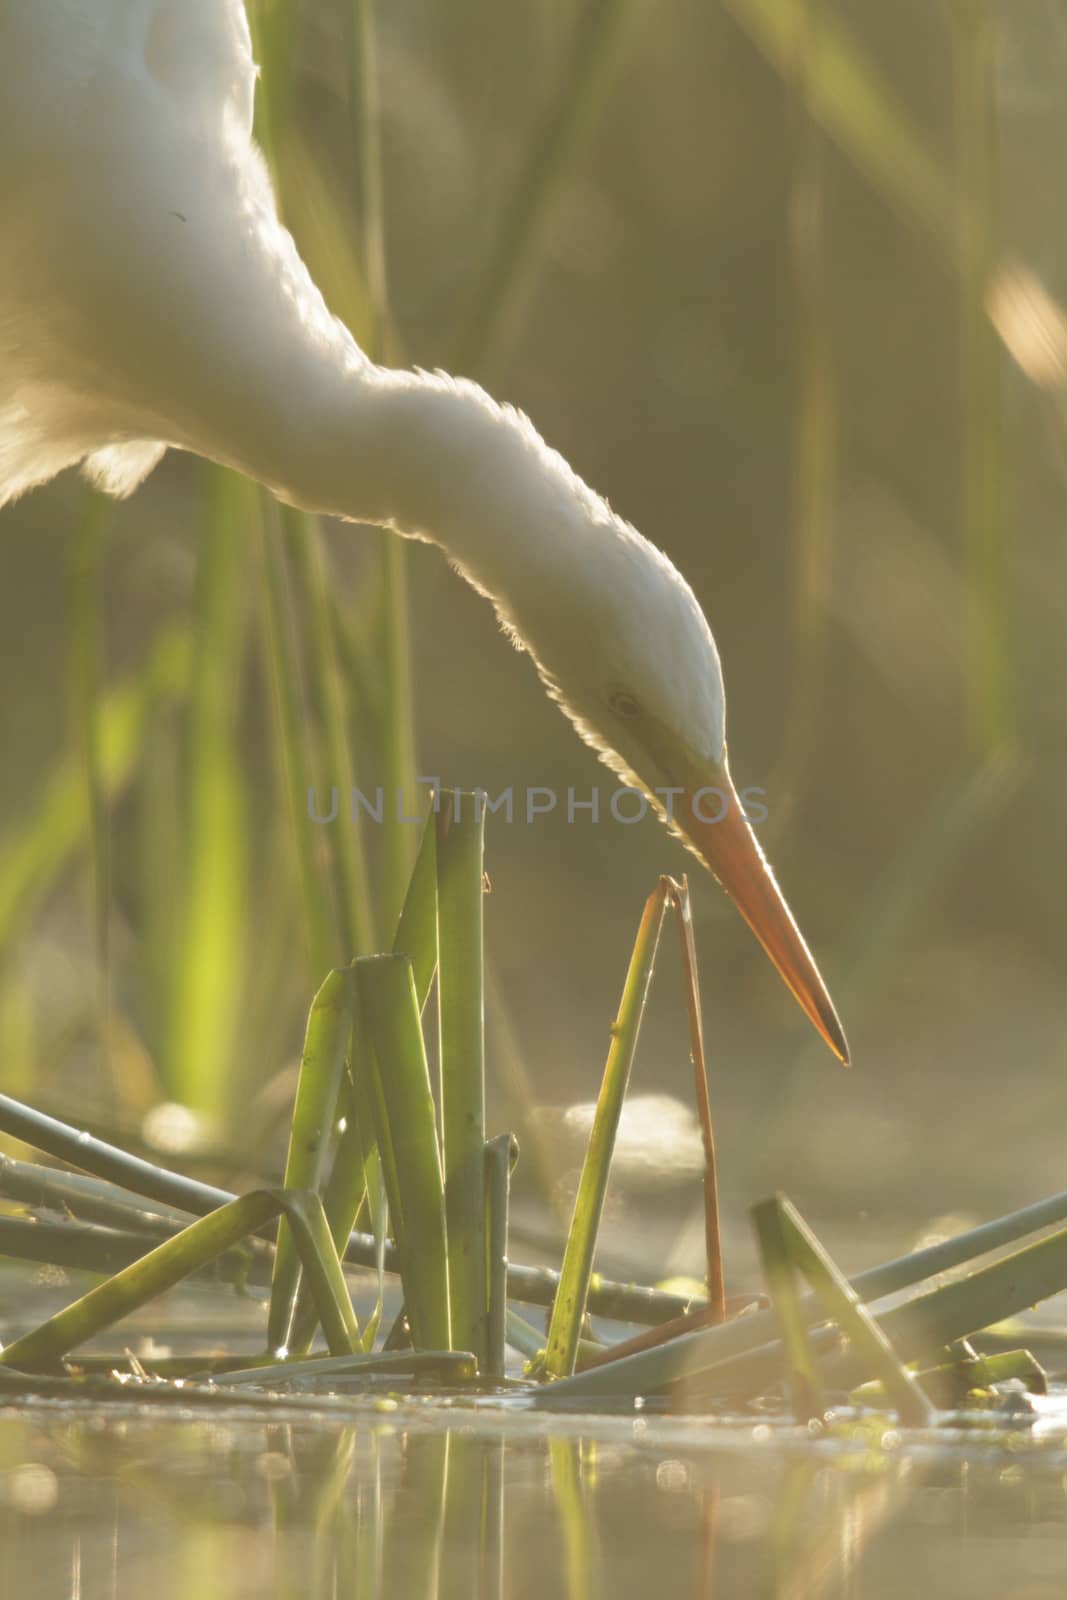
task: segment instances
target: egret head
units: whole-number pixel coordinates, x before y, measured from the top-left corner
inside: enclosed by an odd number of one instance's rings
[[[828,992],[749,823],[730,776],[726,749],[724,688],[718,650],[695,593],[667,557],[611,513],[609,526],[598,516],[593,561],[580,543],[570,562],[555,564],[552,609],[540,605],[535,583],[514,620],[523,642],[533,651],[543,680],[583,737],[624,780],[645,792],[671,827],[727,890],[805,1013],[834,1052],[847,1063],[847,1044]]]
[[[424,502],[432,493],[439,516],[408,516],[406,532],[437,526],[435,536],[466,580],[491,600],[514,643],[531,654],[549,694],[614,772],[643,792],[727,890],[806,1014],[835,1053],[847,1062],[847,1045],[827,990],[741,808],[727,763],[723,681],[716,645],[695,593],[667,557],[620,517],[543,441],[523,415],[493,402],[473,384],[439,377],[426,381],[436,399],[428,417],[418,408],[422,457],[434,464],[420,479]]]

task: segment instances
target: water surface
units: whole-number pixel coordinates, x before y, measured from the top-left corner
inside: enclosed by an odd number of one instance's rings
[[[596,1597],[840,1597],[844,1600],[913,1600],[920,1596],[1060,1600],[1067,1574],[1067,1412],[1058,1399],[1033,1426],[915,1440],[877,1423],[842,1427],[823,1439],[760,1422],[732,1425],[655,1416],[571,1418],[379,1400],[303,1401],[271,1413],[248,1405],[147,1407],[36,1401],[0,1412],[0,1570],[3,1593],[29,1600],[236,1600],[240,1597],[368,1597]]]

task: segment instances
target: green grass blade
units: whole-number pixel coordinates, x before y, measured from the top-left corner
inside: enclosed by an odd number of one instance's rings
[[[542,1365],[545,1351],[545,1334],[543,1328],[536,1327],[509,1307],[506,1318],[507,1342],[524,1356],[528,1362]]]
[[[338,914],[345,959],[374,952],[376,945],[373,908],[360,812],[353,813],[348,801],[357,777],[350,749],[344,687],[339,667],[321,534],[317,519],[289,508],[283,508],[282,515],[306,623],[311,690],[321,729],[323,763],[329,787],[338,787],[341,797],[338,816],[328,835],[338,867]]]
[[[30,1261],[73,1270],[110,1275],[140,1260],[152,1246],[175,1236],[180,1229],[160,1219],[153,1224],[142,1223],[134,1229],[69,1221],[53,1221],[4,1216],[0,1218],[0,1258]],[[243,1290],[248,1284],[269,1284],[270,1270],[265,1256],[253,1257],[245,1241],[207,1264],[211,1281],[231,1283]]]
[[[353,1005],[352,1055],[355,1070],[350,1085],[346,1127],[340,1139],[323,1197],[332,1235],[339,1249],[343,1249],[365,1195],[368,1199],[377,1248],[375,1265],[379,1273],[379,1307],[366,1326],[364,1338],[373,1340],[380,1313],[385,1256],[386,1203],[382,1164],[374,1133],[379,1121],[370,1072],[361,1070],[358,1064],[370,1058],[372,1050],[358,1004]],[[411,960],[417,1000],[421,1011],[425,1005],[437,963],[436,831],[432,812],[426,824],[394,940],[393,953],[407,955]],[[291,1349],[303,1350],[313,1331],[313,1310],[303,1297],[293,1319]]]
[[[349,14],[349,70],[355,142],[361,165],[361,216],[354,241],[341,222],[339,198],[324,180],[308,149],[290,134],[283,166],[289,179],[286,212],[292,212],[300,241],[317,282],[321,284],[332,307],[344,318],[372,359],[389,358],[389,339],[379,164],[373,30],[370,8],[356,2],[357,12]],[[405,542],[388,532],[368,531],[365,536],[376,543],[379,586],[369,641],[358,650],[362,666],[374,673],[374,682],[360,685],[364,726],[359,748],[376,747],[387,801],[384,821],[376,839],[380,869],[380,903],[388,927],[402,904],[417,844],[411,824],[398,818],[412,815],[417,804],[414,703],[408,611]]]
[[[920,1294],[883,1314],[879,1319],[885,1331],[905,1359],[912,1360],[1034,1306],[1067,1288],[1067,1228],[956,1280]]]
[[[333,1356],[361,1352],[360,1333],[338,1253],[334,1245],[319,1195],[304,1191],[281,1191],[284,1213],[292,1229],[303,1271],[308,1280],[329,1351]]]
[[[790,1403],[796,1420],[803,1423],[823,1416],[826,1410],[825,1395],[808,1336],[808,1321],[798,1292],[797,1277],[798,1264],[794,1257],[792,1242],[780,1196],[752,1207],[752,1212],[764,1281],[780,1326]]]
[[[396,927],[392,948],[394,954],[407,956],[411,962],[419,1011],[423,1011],[437,968],[438,955],[437,848],[436,816],[431,812],[426,823],[400,915]]]
[[[918,1375],[923,1390],[940,1409],[958,1409],[967,1405],[974,1391],[991,1390],[993,1386],[1014,1380],[1023,1384],[1028,1393],[1048,1393],[1047,1374],[1028,1349],[1016,1349],[983,1356],[959,1356],[937,1367],[923,1369]],[[882,1409],[888,1403],[885,1385],[878,1380],[871,1380],[852,1390],[849,1396],[850,1404]],[[965,1344],[961,1347],[965,1351],[971,1347]]]
[[[827,1314],[846,1337],[856,1360],[863,1363],[883,1384],[903,1423],[920,1427],[932,1421],[932,1409],[919,1384],[897,1356],[890,1341],[799,1213],[785,1197],[779,1196],[752,1208],[768,1282],[782,1324],[788,1356],[794,1371],[801,1346],[804,1352],[799,1377],[808,1394],[801,1396],[801,1421],[812,1415],[811,1404],[821,1402],[821,1387],[812,1362],[804,1319],[794,1293],[787,1299],[779,1299],[783,1285],[781,1260],[768,1262],[767,1247],[784,1248],[786,1264],[804,1273]]]
[[[195,605],[196,643],[188,726],[190,775],[177,938],[171,956],[164,1071],[170,1094],[222,1125],[228,1108],[230,1072],[244,972],[246,861],[243,777],[235,730],[239,714],[245,635],[245,605],[248,522],[254,514],[256,492],[243,478],[211,467],[207,535],[201,540]]]
[[[399,1249],[401,1277],[414,1341],[418,1348],[451,1349],[444,1190],[434,1104],[411,962],[406,956],[365,957],[354,964],[359,998],[372,1048],[370,1061],[360,1063],[357,1070],[369,1070],[374,1076],[378,1118],[377,1137],[382,1156],[391,1218]]]
[[[387,804],[379,847],[382,861],[382,893],[386,926],[390,925],[401,908],[415,857],[418,836],[411,819],[418,817],[421,797],[416,785],[415,723],[405,542],[387,531],[378,535],[382,580],[381,608],[376,631],[378,658],[381,664],[382,701],[377,730],[382,749],[382,766]]]
[[[588,1296],[594,1254],[617,1130],[639,1034],[666,905],[666,893],[663,880],[646,902],[638,930],[612,1037],[576,1199],[550,1325],[545,1366],[548,1377],[567,1378],[573,1373]]]
[[[150,1042],[161,1065],[169,1053],[175,986],[175,908],[183,906],[185,894],[184,856],[185,852],[186,808],[175,805],[175,797],[182,794],[186,776],[183,763],[186,719],[181,710],[163,706],[145,728],[138,755],[138,769],[131,797],[133,876],[136,896],[135,913],[139,947],[139,970],[148,1013],[154,1020]],[[165,1093],[161,1086],[154,1098],[157,1102]]]
[[[706,1273],[711,1321],[723,1321],[727,1312],[722,1251],[716,1153],[705,1048],[698,966],[689,889],[687,878],[679,885],[672,881],[669,894],[679,934],[690,1034],[690,1054],[694,1080],[694,1095],[701,1131],[704,1160],[704,1204]]]
[[[384,1308],[389,1216],[384,1167],[376,1132],[381,1116],[375,1096],[378,1084],[374,1063],[374,1052],[352,978],[349,991],[353,1017],[352,1062],[368,1062],[368,1068],[348,1081],[350,1129],[347,1125],[335,1163],[335,1170],[348,1153],[354,1166],[346,1187],[343,1172],[338,1172],[336,1189],[331,1185],[327,1197],[337,1205],[336,1220],[328,1209],[338,1246],[342,1253],[358,1215],[358,1207],[366,1200],[368,1217],[374,1244],[374,1265],[377,1281],[376,1303],[364,1333],[365,1349],[372,1348]],[[350,1130],[357,1136],[350,1140]]]
[[[87,492],[83,520],[75,539],[71,557],[72,648],[70,660],[72,717],[84,779],[92,876],[93,929],[97,968],[99,1037],[104,1065],[110,1067],[110,913],[111,871],[110,827],[101,756],[101,712],[105,664],[99,587],[110,522],[110,504],[104,495]]]
[[[761,1312],[673,1342],[669,1345],[604,1366],[546,1390],[539,1404],[579,1406],[596,1395],[649,1394],[671,1389],[672,1385],[698,1383],[702,1390],[720,1393],[736,1403],[762,1392],[781,1378],[784,1352],[766,1312]],[[1057,1233],[959,1280],[920,1294],[878,1316],[878,1325],[902,1362],[927,1361],[942,1348],[1067,1289],[1067,1229]],[[850,1389],[870,1376],[870,1363],[844,1355],[823,1370],[827,1383]],[[839,1337],[826,1328],[811,1333],[812,1348],[821,1355],[835,1351]],[[808,1305],[806,1314],[819,1320],[826,1315],[822,1308]],[[862,1273],[851,1286],[865,1294]]]
[[[342,1252],[367,1192],[366,1162],[375,1150],[372,1138],[365,1133],[364,1118],[357,1110],[351,1083],[342,1075],[340,1104],[345,1125],[338,1140],[329,1177],[322,1191],[323,1204],[336,1246]],[[306,1297],[302,1290],[288,1344],[292,1353],[302,1352],[314,1327],[306,1321],[310,1308],[305,1303]],[[351,1027],[352,1007],[349,999],[349,1022]]]
[[[510,1179],[518,1154],[518,1142],[511,1133],[487,1141],[484,1154],[487,1263],[486,1351],[484,1369],[486,1377],[503,1378],[506,1370],[507,1318],[508,1310],[507,1259],[509,1224]]]
[[[281,766],[302,895],[308,966],[316,981],[340,959],[342,953],[331,899],[316,853],[315,826],[308,815],[311,786],[302,712],[298,690],[300,679],[299,660],[287,606],[287,582],[279,533],[280,515],[276,504],[264,492],[260,497],[261,558],[263,585],[265,647],[270,669],[278,757]]]
[[[234,1196],[226,1191],[168,1171],[59,1120],[38,1111],[6,1095],[0,1094],[0,1130],[38,1150],[70,1164],[105,1181],[188,1212],[202,1215],[229,1202]]]
[[[1029,1393],[1048,1393],[1048,1380],[1045,1370],[1028,1349],[1019,1349],[975,1357],[962,1363],[961,1378],[967,1389],[988,1388],[1011,1381],[1022,1382]],[[923,1373],[923,1381],[925,1387],[928,1375]]]
[[[631,1355],[558,1383],[539,1398],[539,1403],[579,1407],[585,1400],[609,1396],[651,1394],[678,1382],[698,1379],[718,1368],[725,1372],[729,1363],[751,1362],[756,1383],[774,1381],[777,1323],[772,1311],[759,1311],[716,1327],[681,1336],[665,1346]],[[1067,1193],[1062,1193],[924,1249],[863,1271],[850,1280],[853,1289],[868,1303],[902,1291],[1042,1229],[1067,1220]],[[880,1319],[903,1359],[911,1359],[895,1330],[892,1312]],[[824,1315],[813,1295],[807,1295],[803,1304],[809,1322]],[[974,1326],[940,1339],[941,1345],[974,1331]],[[1037,1303],[1035,1299],[1020,1301],[1021,1306]],[[1044,1268],[1047,1259],[1039,1256],[1039,1265]],[[989,1316],[982,1326],[999,1319]],[[511,1292],[515,1298],[517,1285],[512,1283]]]
[[[0,1363],[24,1369],[53,1365],[66,1354],[182,1280],[284,1211],[292,1224],[302,1262],[312,1284],[331,1354],[351,1354],[359,1348],[357,1327],[338,1258],[317,1197],[271,1190],[257,1190],[234,1200],[196,1222],[47,1321],[0,1352]]]
[[[413,828],[399,817],[412,815],[416,802],[415,718],[405,542],[386,531],[377,537],[382,587],[377,629],[383,698],[378,726],[388,810],[381,840],[383,879],[382,889],[386,924],[391,926],[403,903],[415,855]],[[349,0],[345,9],[349,102],[353,142],[359,166],[359,275],[366,288],[370,309],[370,326],[364,329],[365,347],[372,360],[395,359],[389,318],[376,28],[372,0]]]
[[[486,1269],[483,931],[484,813],[473,795],[458,795],[437,817],[438,933],[438,989],[443,1159],[448,1246],[449,1288],[453,1348],[472,1350],[483,1365],[486,1353]]]
[[[477,1377],[476,1365],[470,1353],[446,1351],[405,1351],[320,1357],[272,1362],[218,1373],[213,1380],[219,1386],[232,1387],[259,1386],[270,1389],[290,1389],[313,1385],[327,1379],[331,1385],[346,1378],[363,1379],[372,1376],[397,1374],[414,1379],[431,1379],[441,1383],[456,1383]]]
[[[85,837],[86,817],[83,765],[79,758],[70,754],[57,765],[34,808],[34,814],[0,847],[0,947],[8,943],[32,914]],[[103,798],[110,803],[124,790],[136,767],[148,723],[166,706],[182,702],[189,691],[192,667],[192,635],[185,622],[161,629],[145,663],[103,696],[98,715],[98,778]]]
[[[204,1215],[235,1198],[231,1192],[155,1165],[8,1096],[0,1093],[0,1131],[72,1165],[136,1193],[195,1215]],[[590,1289],[589,1309],[614,1320],[659,1324],[683,1314],[692,1303],[689,1298],[630,1284],[615,1283],[598,1276]],[[545,1308],[554,1302],[560,1275],[544,1267],[530,1267],[508,1262],[508,1295]],[[356,1266],[375,1267],[379,1247],[373,1237],[353,1232],[345,1248],[344,1259]],[[1010,1234],[1011,1239],[1067,1215],[1067,1194],[1015,1215],[1023,1217],[1045,1216],[1047,1222],[1032,1221]],[[960,1255],[960,1240],[929,1248],[930,1272],[942,1270],[969,1257],[965,1247]],[[400,1271],[399,1252],[391,1245],[386,1245],[385,1262],[388,1272]],[[911,1282],[928,1274],[917,1271]]]
[[[287,176],[299,175],[293,199],[303,223],[315,226],[300,229],[316,267],[331,263],[326,286],[334,288],[333,303],[349,317],[371,359],[389,358],[384,213],[374,18],[371,0],[353,0],[342,13],[345,28],[350,107],[360,174],[358,255],[351,249],[342,227],[329,215],[337,209],[323,203],[322,184],[314,184],[319,204],[304,205],[314,163],[291,129],[291,47],[297,30],[297,8],[288,0],[278,0],[260,30],[261,45],[277,71],[279,94],[262,112],[262,132],[284,196]],[[404,542],[387,532],[377,535],[382,584],[374,653],[380,699],[375,729],[388,807],[378,843],[381,866],[381,899],[387,926],[400,911],[415,856],[416,840],[411,825],[402,820],[416,804],[415,722]],[[374,949],[365,874],[353,847],[342,867],[350,904],[367,908],[358,918],[349,917],[347,957]],[[329,744],[340,751],[341,734],[329,705]],[[322,607],[316,607],[315,631],[323,641],[330,637]],[[312,931],[321,930],[322,916],[312,914]],[[306,861],[301,872],[306,885],[311,884]]]
[[[230,1192],[157,1166],[0,1093],[0,1131],[105,1181],[188,1213],[203,1215],[235,1198]],[[1030,1234],[1067,1221],[1067,1192],[1061,1192],[943,1241],[861,1272],[849,1281],[867,1303],[891,1295],[1006,1246]],[[598,1279],[590,1292],[590,1310],[611,1319],[658,1324],[683,1314],[691,1302],[679,1296]],[[673,1355],[684,1354],[683,1365],[705,1362],[709,1366],[733,1352],[774,1337],[774,1317],[766,1311],[675,1341]],[[642,1392],[642,1383],[654,1388],[652,1367],[659,1368],[654,1351],[619,1362],[558,1386],[561,1392],[617,1393]],[[508,1263],[509,1296],[536,1305],[551,1306],[558,1290],[559,1276],[545,1268],[531,1268]],[[375,1240],[354,1233],[346,1249],[345,1258],[357,1265],[374,1266]],[[399,1269],[395,1250],[385,1252],[389,1270]]]
[[[292,1121],[284,1184],[285,1188],[319,1193],[338,1109],[338,1097],[352,1026],[347,971],[330,971],[316,996],[309,1012]],[[287,1344],[300,1275],[299,1260],[287,1218],[280,1219],[268,1322],[268,1346],[275,1350]]]
[[[131,1199],[122,1189],[90,1176],[58,1170],[0,1155],[0,1195],[19,1202],[36,1211],[47,1210],[58,1215],[120,1228],[156,1227],[162,1222],[175,1222],[180,1228],[188,1218],[174,1207],[146,1206],[143,1201]]]
[[[384,1112],[375,1099],[376,1077],[373,1068],[373,1049],[366,1032],[365,1017],[358,1001],[353,974],[345,974],[351,1036],[350,1057],[356,1079],[342,1073],[339,1106],[345,1125],[337,1144],[330,1173],[323,1195],[324,1208],[336,1247],[343,1253],[363,1200],[367,1198],[374,1235],[374,1266],[378,1275],[378,1302],[364,1330],[364,1349],[371,1349],[383,1306],[387,1218],[384,1179],[375,1131]],[[306,1289],[301,1287],[287,1344],[292,1353],[305,1354],[316,1327],[315,1308]]]

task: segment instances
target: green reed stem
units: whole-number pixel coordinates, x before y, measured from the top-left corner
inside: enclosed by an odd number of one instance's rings
[[[81,523],[76,533],[71,558],[72,644],[70,667],[72,719],[83,776],[91,867],[91,894],[97,973],[99,1043],[104,1064],[110,1064],[111,955],[110,930],[111,858],[109,810],[102,767],[101,724],[105,669],[100,582],[111,517],[109,503],[103,495],[87,490]]]
[[[483,894],[484,814],[473,795],[455,794],[453,804],[437,815],[438,923],[438,1013],[440,1048],[440,1094],[453,1348],[472,1350],[484,1364],[486,1349],[485,1091],[483,960]]]
[[[53,1366],[62,1356],[184,1279],[283,1212],[291,1223],[304,1269],[308,1273],[331,1354],[346,1355],[359,1350],[358,1329],[339,1262],[318,1197],[299,1193],[259,1189],[234,1200],[197,1221],[29,1333],[7,1345],[0,1354],[0,1363],[23,1369]]]
[[[549,1378],[569,1377],[573,1373],[587,1302],[593,1261],[617,1131],[638,1039],[667,901],[667,880],[662,880],[646,902],[640,922],[616,1020],[611,1027],[612,1038],[580,1180],[551,1319],[544,1369]]]
[[[279,511],[273,499],[261,494],[260,557],[263,580],[263,616],[266,650],[270,671],[276,742],[288,804],[291,832],[298,867],[308,968],[316,980],[335,964],[339,950],[333,907],[316,852],[315,827],[309,815],[310,775],[299,690],[300,676],[298,655],[287,604],[287,585],[282,546],[279,537]]]
[[[337,1114],[339,1090],[352,1027],[349,1000],[349,973],[335,969],[329,973],[315,997],[308,1018],[293,1115],[284,1181],[285,1188],[320,1193]],[[299,1259],[287,1217],[280,1219],[268,1323],[268,1345],[273,1351],[287,1345],[300,1276]]]
[[[214,467],[207,470],[208,502],[205,537],[201,539],[195,600],[196,640],[188,721],[189,777],[181,868],[178,932],[172,949],[168,990],[167,1078],[171,1095],[222,1122],[229,1106],[233,1048],[244,972],[245,895],[247,891],[243,776],[236,731],[239,716],[245,639],[245,592],[249,521],[255,517],[256,490],[237,476]]]
[[[311,694],[318,709],[322,738],[322,751],[329,787],[339,789],[339,813],[329,832],[330,842],[339,867],[337,901],[340,932],[346,959],[375,952],[375,921],[360,814],[352,812],[349,799],[357,775],[350,748],[344,686],[338,660],[321,532],[317,519],[285,507],[282,516],[297,578],[307,627]]]
[[[358,998],[372,1048],[369,1059],[352,1065],[373,1075],[377,1141],[381,1153],[392,1225],[398,1248],[405,1303],[417,1348],[451,1349],[444,1185],[430,1077],[411,962],[407,957],[390,955],[362,959],[354,963]]]

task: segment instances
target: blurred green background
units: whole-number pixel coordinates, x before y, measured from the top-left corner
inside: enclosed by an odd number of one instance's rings
[[[374,59],[348,0],[251,6],[263,71],[259,123],[292,229],[336,311],[391,361],[466,371],[524,410],[584,477],[680,565],[707,611],[725,663],[734,776],[768,791],[763,838],[843,1013],[856,1065],[846,1074],[821,1049],[728,902],[657,825],[489,819],[486,929],[494,998],[489,1018],[490,1125],[520,1131],[530,1196],[539,1172],[559,1199],[576,1159],[553,1109],[594,1098],[639,909],[660,871],[693,871],[725,1206],[731,1214],[774,1186],[863,1242],[937,1212],[984,1212],[1063,1187],[1067,751],[1061,738],[1067,565],[1063,528],[1067,257],[1062,205],[1067,27],[1059,7],[778,0],[555,0],[501,8],[482,0],[378,6]],[[320,537],[206,464],[172,451],[132,501],[110,508],[70,475],[0,517],[0,1051],[4,1089],[71,1118],[165,1143],[177,1125],[143,1120],[161,1100],[193,1104],[239,1168],[268,1166],[320,961],[308,935],[307,872],[328,897],[340,871],[337,832],[291,816],[273,672],[286,674],[305,762],[322,798],[335,780],[316,691],[314,586],[298,556]],[[413,735],[417,771],[466,788],[615,787],[543,695],[529,662],[501,639],[491,612],[427,546],[389,555],[379,534],[330,523],[322,531],[353,759],[364,790],[390,779]],[[672,944],[664,943],[634,1088],[687,1097],[687,1025]],[[617,1222],[698,1202],[681,1146],[644,1183],[619,1186]],[[369,828],[364,837],[383,927],[413,835]],[[404,588],[408,593],[415,729],[404,711]],[[272,644],[264,567],[285,581]],[[352,953],[331,930],[328,960]]]

